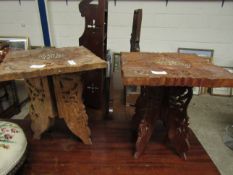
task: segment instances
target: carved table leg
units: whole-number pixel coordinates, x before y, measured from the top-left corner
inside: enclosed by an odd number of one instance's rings
[[[137,101],[135,114],[134,119],[135,120],[141,120],[139,125],[138,128],[138,136],[136,144],[136,151],[134,155],[135,158],[137,158],[143,153],[148,142],[153,132],[155,125],[156,120],[159,119],[161,112],[162,103],[164,91],[164,89],[160,87],[147,87]]]
[[[137,100],[135,114],[133,118],[134,123],[138,126],[138,136],[136,146],[135,158],[139,157],[143,152],[153,132],[155,126],[156,120],[163,120],[165,125],[167,129],[167,137],[168,139],[179,155],[183,156],[186,160],[186,153],[189,148],[188,133],[189,132],[188,123],[187,109],[188,105],[191,100],[192,96],[192,87],[145,87],[144,91]]]
[[[138,128],[139,125],[141,120],[142,120],[143,114],[145,113],[146,107],[146,93],[141,93],[139,97],[137,98],[135,106],[135,113],[133,117],[132,116],[133,129]]]
[[[82,100],[82,91],[83,89],[80,74],[75,73],[77,74],[66,74],[53,76],[53,78],[55,93],[56,98],[59,117],[64,118],[65,121],[70,130],[77,136],[86,144],[91,144],[90,134],[91,134],[90,130],[88,126],[88,117],[85,110],[85,107]]]
[[[48,79],[49,78],[46,77],[42,78],[36,78],[26,79],[25,82],[27,88],[29,93],[30,101],[30,112],[31,122],[31,127],[34,133],[34,138],[39,139],[42,133],[47,130],[52,123],[52,119],[56,116],[56,112],[54,106],[53,101],[50,94],[49,83]]]
[[[167,111],[166,115],[162,116],[162,118],[164,121],[167,128],[168,136],[168,138],[172,145],[175,149],[178,154],[186,159],[186,153],[190,147],[188,139],[188,135],[189,131],[188,124],[187,107],[191,100],[192,96],[192,88],[190,87],[169,87],[171,88],[167,88],[167,98],[165,99],[167,102]]]

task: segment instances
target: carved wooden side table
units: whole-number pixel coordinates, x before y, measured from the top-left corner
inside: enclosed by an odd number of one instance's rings
[[[31,102],[30,109],[30,115],[32,122],[31,127],[34,132],[34,138],[40,138],[41,134],[49,128],[53,122],[53,119],[57,116],[64,119],[70,130],[86,144],[91,144],[90,134],[90,130],[88,126],[88,118],[82,100],[82,90],[83,90],[81,78],[82,72],[92,70],[106,68],[106,62],[102,60],[84,47],[73,47],[71,48],[62,48],[56,49],[52,48],[48,48],[26,51],[17,51],[9,53],[0,66],[0,81],[12,80],[20,78],[24,78],[27,86]]]
[[[143,91],[137,100],[135,114],[133,117],[134,122],[138,128],[138,136],[136,146],[135,158],[139,157],[145,149],[146,145],[149,141],[154,129],[157,120],[162,120],[167,130],[167,136],[166,140],[169,141],[179,155],[185,157],[190,145],[189,144],[188,136],[189,134],[187,109],[192,97],[192,87],[196,86],[209,87],[233,87],[233,75],[222,68],[210,63],[203,58],[194,55],[190,55],[171,53],[146,53],[138,52],[140,53],[133,52],[135,53],[121,53],[122,75],[124,85],[129,85],[144,86]]]

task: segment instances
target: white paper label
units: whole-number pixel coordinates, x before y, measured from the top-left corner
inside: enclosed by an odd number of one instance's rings
[[[31,65],[30,68],[37,68],[35,69],[43,68],[47,65],[44,64],[42,65]]]
[[[68,60],[68,63],[71,65],[76,65],[76,62],[73,60]]]
[[[152,74],[159,75],[166,75],[168,73],[165,71],[151,71]]]

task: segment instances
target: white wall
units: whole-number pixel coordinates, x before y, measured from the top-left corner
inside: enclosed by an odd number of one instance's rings
[[[221,6],[221,1],[213,2],[199,2],[169,1],[167,8],[164,1],[118,1],[115,7],[113,1],[109,1],[109,8],[108,48],[116,52],[123,51],[129,51],[130,47],[129,42],[131,31],[133,15],[134,9],[143,8],[143,16],[141,36],[141,51],[176,52],[178,47],[210,49],[214,49],[214,62],[219,65],[226,66],[233,66],[233,2],[226,1],[223,9]],[[38,16],[38,10],[35,10],[36,4],[34,1],[23,1],[20,7],[17,1],[9,1],[11,2],[0,1],[0,35],[29,35],[32,45],[43,45],[43,40],[41,32],[40,22]],[[79,37],[82,35],[84,28],[84,18],[81,17],[78,6],[79,1],[68,1],[68,7],[64,1],[48,1],[47,7],[50,26],[51,40],[53,45],[58,47],[69,46],[77,46]],[[21,24],[26,24],[25,27]]]
[[[82,34],[84,31],[85,20],[81,15],[79,11],[79,1],[68,1],[68,5],[67,6],[65,1],[48,1],[48,5],[47,7],[49,15],[50,28],[51,38],[53,42],[53,45],[57,47],[72,46],[78,46],[79,44],[79,38]]]
[[[233,66],[233,2],[226,2],[223,8],[221,8],[221,2],[199,2],[169,1],[167,8],[164,1],[133,2],[131,1],[119,1],[115,7],[112,1],[109,5],[109,30],[108,47],[118,51],[125,50],[129,50],[130,47],[129,42],[133,16],[133,10],[139,8],[143,8],[143,15],[141,37],[141,51],[176,52],[178,47],[214,49],[214,60],[217,65]]]
[[[36,1],[21,1],[21,6],[20,6],[18,1],[8,1],[4,0],[6,1],[0,1],[0,36],[18,36],[29,37],[31,45],[43,45],[43,37],[40,22],[37,3],[34,2]]]

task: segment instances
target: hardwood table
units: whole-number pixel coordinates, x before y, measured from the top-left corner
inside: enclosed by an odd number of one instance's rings
[[[186,159],[186,154],[190,146],[189,141],[189,134],[187,109],[192,97],[192,87],[196,86],[203,87],[233,87],[233,75],[224,69],[220,67],[213,65],[203,58],[193,55],[170,53],[145,53],[139,52],[127,53],[121,53],[122,74],[123,84],[126,86],[130,85],[143,86],[142,91],[136,103],[135,115],[133,116],[133,120],[138,129],[138,135],[136,143],[136,150],[134,155],[136,159],[142,154],[146,146],[149,141],[155,126],[157,120],[161,120],[167,129],[166,141],[169,142],[179,155]]]
[[[90,130],[88,126],[88,118],[82,100],[82,85],[81,76],[82,72],[92,70],[106,68],[106,62],[102,60],[84,47],[70,47],[68,48],[61,48],[57,49],[53,48],[48,48],[26,51],[17,51],[9,53],[0,65],[0,81],[4,81],[18,79],[25,79],[26,84],[29,94],[31,103],[30,107],[31,127],[34,132],[34,138],[40,138],[42,133],[48,129],[53,123],[54,118],[57,116],[64,119],[70,130],[86,144],[91,144],[90,134]]]

